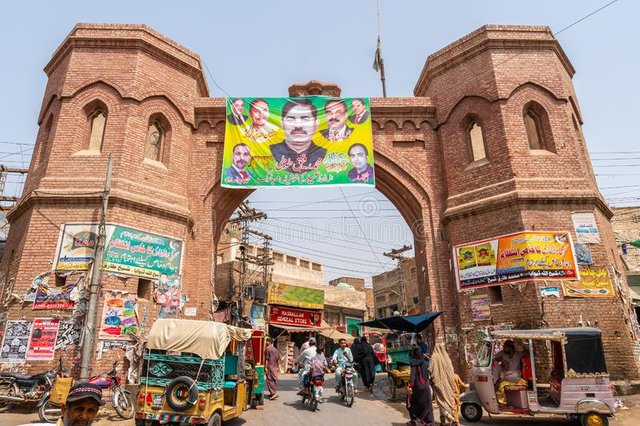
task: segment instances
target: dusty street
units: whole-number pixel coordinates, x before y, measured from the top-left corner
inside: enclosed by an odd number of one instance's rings
[[[345,407],[333,389],[333,377],[329,375],[325,392],[326,402],[321,404],[318,412],[311,412],[307,406],[303,406],[297,393],[295,375],[284,375],[279,382],[280,398],[275,401],[265,401],[264,410],[249,410],[240,418],[224,423],[229,426],[252,425],[277,426],[288,425],[320,426],[333,425],[357,425],[364,424],[371,425],[400,426],[405,424],[408,420],[403,400],[405,394],[400,390],[397,401],[388,401],[386,391],[386,376],[378,373],[376,390],[373,395],[362,390],[351,408]],[[539,417],[533,418],[495,417],[491,418],[485,415],[476,425],[511,425],[520,426],[547,425],[551,426],[572,425],[577,424],[560,417]],[[637,426],[640,422],[640,394],[622,398],[627,409],[621,410],[609,424],[617,426]],[[25,410],[16,410],[0,414],[1,426],[14,426],[38,422],[37,412],[30,413]],[[134,426],[134,420],[120,420],[113,411],[102,411],[94,424],[98,426],[114,425],[119,426]],[[463,421],[462,425],[473,425]],[[434,409],[437,421],[437,408]]]

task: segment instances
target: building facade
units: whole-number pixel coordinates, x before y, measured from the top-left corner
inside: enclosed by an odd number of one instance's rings
[[[474,350],[474,332],[491,324],[508,324],[520,328],[576,326],[587,319],[601,327],[610,375],[615,379],[640,380],[635,349],[637,341],[620,298],[545,298],[541,288],[556,282],[536,280],[459,292],[452,268],[454,246],[514,233],[539,230],[565,232],[575,237],[571,214],[576,211],[592,212],[600,232],[600,242],[590,247],[594,265],[608,272],[618,288],[625,287],[610,221],[612,213],[598,190],[581,128],[583,120],[572,81],[575,70],[549,27],[489,26],[480,28],[429,56],[410,98],[371,98],[377,188],[396,206],[413,232],[419,309],[445,311],[435,325],[436,334],[446,342],[458,368],[465,370],[467,355]],[[159,236],[181,250],[180,277],[182,295],[179,312],[151,302],[140,316],[138,327],[142,335],[156,317],[167,314],[209,319],[214,302],[215,248],[230,215],[251,192],[220,187],[225,119],[225,99],[211,98],[198,55],[144,25],[78,24],[54,53],[45,70],[49,78],[38,119],[40,127],[22,198],[8,216],[11,226],[0,268],[4,275],[2,321],[32,320],[44,316],[23,300],[44,273],[51,273],[62,225],[72,223],[96,223],[100,218],[109,156],[114,161],[106,220],[112,224]],[[104,273],[101,282],[101,304],[108,292],[149,295],[149,277]],[[340,95],[338,86],[313,82],[292,87],[291,95]],[[487,317],[475,315],[472,308],[477,296],[494,299]],[[121,350],[107,351],[100,362],[105,366],[123,355]],[[24,363],[26,369],[42,371],[47,362]],[[67,317],[72,312],[49,310],[47,316]],[[65,281],[56,274],[49,285]],[[81,309],[72,314],[81,318]]]
[[[395,312],[408,314],[412,315],[421,312],[420,305],[420,300],[417,279],[417,271],[415,259],[409,259],[402,262],[394,269],[372,277],[374,305],[375,313],[377,317],[392,316]]]

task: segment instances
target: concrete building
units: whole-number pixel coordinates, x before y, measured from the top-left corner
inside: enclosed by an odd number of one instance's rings
[[[420,300],[417,282],[417,270],[414,258],[404,261],[397,267],[389,271],[376,275],[372,277],[375,315],[378,317],[391,316],[396,311],[402,313],[413,314],[426,311],[420,305]],[[431,306],[428,302],[426,306]]]
[[[602,329],[608,369],[613,380],[639,380],[638,340],[627,317],[628,310],[621,298],[545,298],[540,290],[554,280],[528,279],[517,283],[460,291],[452,271],[452,248],[511,234],[541,230],[564,232],[576,237],[571,218],[574,211],[592,212],[600,232],[600,242],[592,246],[593,265],[605,271],[623,270],[610,220],[613,214],[598,190],[581,127],[583,120],[572,81],[575,70],[550,28],[545,27],[486,25],[428,56],[411,98],[370,98],[377,189],[395,205],[413,231],[419,308],[445,311],[435,324],[435,333],[445,340],[458,370],[466,371],[465,354],[474,351],[471,335],[490,324],[510,324],[517,328],[577,326],[586,317]],[[60,45],[45,68],[48,80],[37,121],[40,126],[22,198],[7,215],[11,226],[0,268],[4,276],[1,313],[7,321],[33,320],[44,315],[23,301],[39,275],[52,271],[62,225],[76,223],[98,222],[109,155],[115,159],[106,221],[169,241],[180,257],[180,282],[187,299],[183,310],[198,319],[210,318],[216,263],[214,255],[226,221],[251,192],[221,187],[226,99],[211,97],[198,55],[145,25],[77,24]],[[149,296],[152,280],[135,274],[122,278],[102,270],[102,289]],[[291,87],[290,96],[309,95],[340,96],[340,87],[313,81]],[[493,299],[489,315],[480,321],[473,308],[478,296]],[[142,334],[162,311],[153,302],[143,314]],[[108,352],[96,366],[98,372],[123,355],[120,349]],[[34,372],[55,366],[41,360],[24,368]],[[613,276],[616,286],[626,288],[624,277]],[[68,312],[50,311],[45,314],[66,317]]]
[[[373,288],[365,286],[365,280],[361,278],[349,277],[340,277],[329,281],[329,285],[333,286],[337,286],[342,283],[346,284],[351,286],[358,291],[364,292],[365,296],[366,311],[365,315],[365,319],[367,320],[375,318],[375,314],[373,292]]]

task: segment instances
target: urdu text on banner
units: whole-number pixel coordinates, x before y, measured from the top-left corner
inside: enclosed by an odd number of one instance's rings
[[[318,96],[288,98],[227,98],[225,138],[221,182],[222,187],[237,188],[324,186],[331,185],[350,185],[375,186],[370,107],[369,98],[333,98]]]
[[[453,252],[457,284],[460,291],[471,289],[538,279],[571,280],[576,280],[580,278],[571,237],[568,232],[545,232],[529,231],[454,246]]]

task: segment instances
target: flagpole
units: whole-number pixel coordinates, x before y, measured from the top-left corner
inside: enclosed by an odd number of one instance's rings
[[[383,94],[384,99],[387,97],[386,86],[386,82],[384,64],[381,51],[380,13],[379,0],[376,2],[377,8],[377,46],[375,54],[374,62],[373,67],[375,71],[380,71],[380,78],[382,86]]]

